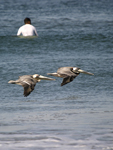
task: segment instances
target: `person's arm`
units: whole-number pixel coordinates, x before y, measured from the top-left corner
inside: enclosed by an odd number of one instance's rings
[[[38,34],[36,30],[36,28],[34,28],[34,32],[37,37],[38,35]]]
[[[17,33],[17,36],[20,36],[22,33],[20,27]]]

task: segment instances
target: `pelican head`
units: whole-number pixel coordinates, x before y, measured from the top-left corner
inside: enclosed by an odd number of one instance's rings
[[[39,75],[38,74],[34,74],[33,77],[35,79],[39,77]]]
[[[73,68],[73,72],[78,73],[82,73],[90,75],[95,75],[93,73],[87,72],[79,68],[75,67]]]
[[[74,73],[80,73],[78,70],[81,68],[73,67],[72,70]]]

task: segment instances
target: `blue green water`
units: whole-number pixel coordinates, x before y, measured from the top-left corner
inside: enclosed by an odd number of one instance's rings
[[[113,149],[113,4],[112,0],[94,0],[78,0],[80,1],[72,0],[40,0],[36,1],[24,0],[5,0],[1,0],[0,5],[0,83],[0,150],[54,150],[52,149],[59,150],[92,150],[90,149],[100,150]],[[89,76],[81,73],[74,81],[62,87],[60,85],[63,79],[55,77],[56,81],[42,81],[37,84],[34,91],[26,98],[23,95],[23,89],[21,86],[8,84],[8,81],[12,79],[18,79],[19,75],[33,74],[37,73],[46,76],[50,72],[56,72],[59,67],[63,67],[66,66],[72,66],[79,67],[84,70],[94,73],[94,76]],[[20,38],[16,36],[19,27],[23,25],[23,21],[25,17],[30,17],[33,25],[36,27],[39,37],[37,38]]]

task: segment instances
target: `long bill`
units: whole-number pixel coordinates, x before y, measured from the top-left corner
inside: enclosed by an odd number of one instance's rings
[[[56,79],[46,77],[41,75],[40,74],[39,79],[44,80],[54,80]]]
[[[95,75],[93,73],[87,72],[83,70],[79,69],[78,71],[81,73],[82,73],[90,75]]]

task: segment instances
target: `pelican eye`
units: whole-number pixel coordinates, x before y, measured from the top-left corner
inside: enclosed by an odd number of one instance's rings
[[[33,78],[37,78],[39,75],[38,74],[34,74],[33,77]]]
[[[77,68],[73,68],[73,71],[76,71]]]

